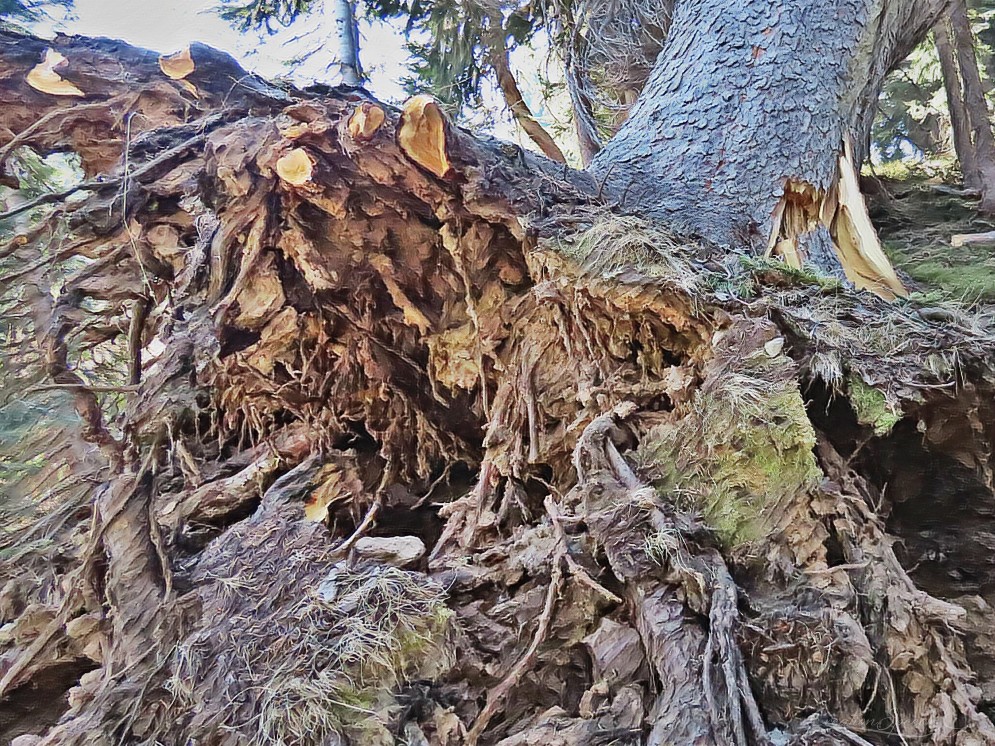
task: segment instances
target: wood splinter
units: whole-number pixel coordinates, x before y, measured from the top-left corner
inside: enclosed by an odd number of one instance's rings
[[[67,60],[65,56],[51,48],[46,51],[43,61],[30,70],[26,77],[26,82],[33,88],[44,93],[57,96],[64,96],[85,97],[84,92],[71,82],[64,79],[56,72],[56,68],[61,67],[67,64]]]
[[[828,231],[836,257],[847,279],[859,289],[865,289],[889,301],[908,294],[881,245],[871,221],[859,187],[858,176],[850,143],[844,140],[839,157],[837,182],[827,191],[800,180],[788,179],[784,185],[784,194],[772,216],[773,228],[768,245],[767,256],[780,256],[791,268],[802,269],[811,259],[804,250],[805,241],[821,229]],[[816,261],[813,266],[824,271],[830,270]]]
[[[369,142],[385,121],[385,113],[381,108],[368,102],[364,102],[354,111],[349,120],[348,127],[350,135],[354,140],[361,142]]]
[[[311,180],[314,168],[314,163],[310,155],[302,148],[295,148],[279,158],[276,164],[276,172],[280,179],[294,186],[302,186]]]
[[[447,119],[439,103],[429,95],[418,95],[409,99],[404,105],[397,134],[398,143],[403,152],[416,163],[440,178],[445,176],[451,171],[451,164],[447,153],[446,142]]]

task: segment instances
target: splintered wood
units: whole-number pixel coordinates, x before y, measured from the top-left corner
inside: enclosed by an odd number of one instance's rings
[[[859,186],[857,166],[853,161],[852,149],[848,141],[844,143],[839,163],[839,206],[833,226],[841,263],[848,277],[858,288],[867,289],[887,299],[907,296],[907,291],[895,273],[890,261],[885,254],[872,224]]]
[[[846,277],[858,289],[868,290],[887,300],[906,296],[907,292],[884,252],[871,221],[861,192],[849,142],[843,142],[838,165],[838,181],[828,193],[803,181],[788,178],[784,185],[784,195],[775,209],[767,254],[780,257],[792,268],[800,270],[807,265],[834,275],[834,267],[826,266],[826,258],[807,250],[817,242],[820,231],[828,231],[836,258]]]
[[[788,180],[784,187],[784,194],[776,209],[774,216],[774,226],[768,247],[768,254],[779,256],[790,266],[795,269],[802,269],[804,262],[803,252],[799,245],[799,238],[814,230],[822,218],[820,207],[826,202],[822,191],[811,185],[797,180]]]
[[[447,120],[438,102],[426,94],[413,97],[406,102],[402,112],[400,126],[397,133],[398,143],[402,150],[416,163],[440,178],[445,176],[449,173],[451,166],[447,152],[446,136],[447,132]]]

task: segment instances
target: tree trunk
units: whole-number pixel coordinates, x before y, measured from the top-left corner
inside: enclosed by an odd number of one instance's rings
[[[494,72],[505,103],[516,122],[546,157],[560,163],[566,163],[565,157],[554,139],[536,119],[525,101],[511,68],[511,63],[506,41],[507,35],[500,12],[493,12],[488,15],[489,26],[487,32],[488,60]]]
[[[747,744],[993,743],[995,573],[990,562],[995,426],[995,354],[982,321],[850,292],[774,262],[731,262],[724,249],[690,240],[652,219],[613,212],[609,203],[627,196],[591,176],[454,127],[435,101],[418,95],[397,112],[358,91],[278,90],[237,68],[229,57],[197,45],[172,61],[108,40],[60,37],[50,42],[0,34],[0,161],[15,145],[78,152],[88,181],[37,203],[54,206],[32,229],[0,246],[0,291],[43,269],[59,292],[50,311],[36,310],[37,334],[0,338],[6,391],[8,355],[23,355],[18,374],[46,373],[71,393],[86,421],[32,434],[31,515],[12,522],[0,545],[0,697],[13,704],[0,721],[3,737],[47,745],[124,743],[434,745]],[[851,171],[827,178],[846,210],[854,206],[853,163],[839,123],[826,140]],[[742,174],[792,173],[796,160],[777,167],[733,158]],[[80,488],[82,497],[64,505],[45,490],[55,481]],[[80,452],[103,462],[96,472],[78,472]],[[666,165],[691,175],[702,155]],[[26,691],[48,706],[25,714]]]
[[[364,77],[360,63],[358,29],[355,18],[355,9],[351,0],[330,0],[321,12],[328,14],[332,25],[332,39],[334,43],[335,64],[339,69],[342,83],[352,86],[363,85]]]
[[[723,245],[750,245],[782,255],[791,265],[810,265],[821,271],[846,278],[886,296],[905,292],[868,230],[858,194],[846,205],[844,183],[861,164],[877,101],[886,73],[906,55],[945,4],[940,1],[833,0],[821,3],[792,0],[780,3],[690,0],[678,4],[667,42],[641,97],[622,129],[594,161],[594,169],[620,196],[623,208],[651,215]]]
[[[974,43],[974,35],[971,29],[964,0],[955,0],[944,19],[937,27],[936,35],[954,134],[954,143],[964,176],[965,186],[979,190],[982,196],[980,206],[982,212],[995,213],[995,145],[988,107],[981,79]]]
[[[971,133],[970,118],[966,106],[959,70],[958,60],[954,47],[953,34],[949,18],[945,17],[934,29],[934,37],[942,72],[944,87],[947,98],[955,153],[960,163],[965,188],[981,191],[981,180],[977,165],[977,158]]]

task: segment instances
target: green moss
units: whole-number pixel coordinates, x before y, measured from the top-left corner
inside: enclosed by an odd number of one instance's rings
[[[939,175],[948,174],[954,169],[955,164],[949,159],[940,159],[928,162],[924,162],[903,158],[896,159],[873,164],[865,164],[861,170],[862,176],[870,176],[889,181],[908,182],[924,182]]]
[[[907,274],[922,287],[910,289],[928,292],[939,291],[945,300],[973,303],[979,300],[995,300],[995,246],[952,247],[950,243],[952,235],[974,233],[991,230],[991,223],[979,218],[976,201],[936,191],[934,184],[921,177],[909,176],[898,183],[888,183],[871,198],[869,206],[884,249],[896,267]]]
[[[709,477],[717,487],[704,506],[705,515],[730,545],[758,539],[765,533],[764,513],[780,498],[812,483],[819,475],[812,453],[815,444],[814,435],[804,410],[804,405],[798,391],[784,391],[773,396],[766,402],[767,410],[763,415],[744,418],[722,416],[722,401],[706,406],[706,416],[713,421],[713,427],[729,424],[728,437],[712,444],[709,462]]]
[[[872,426],[877,435],[888,434],[901,417],[888,402],[884,394],[878,390],[869,386],[857,376],[849,376],[848,381],[848,397],[861,424]]]
[[[643,468],[658,477],[656,486],[683,509],[700,512],[726,545],[732,547],[758,540],[770,530],[769,519],[776,506],[786,498],[815,487],[822,476],[814,457],[815,436],[796,382],[786,362],[771,361],[761,353],[746,360],[739,370],[727,371],[698,391],[685,416],[675,423],[655,428],[645,439],[640,454]]]
[[[425,678],[432,678],[442,670],[436,671],[436,663],[444,661],[444,656],[433,660],[433,654],[438,652],[440,646],[445,639],[453,614],[452,610],[441,603],[428,609],[423,619],[415,626],[401,628],[396,635],[395,670],[402,672],[404,677],[415,675]]]
[[[739,259],[741,266],[753,275],[758,276],[770,273],[775,273],[793,283],[804,285],[814,285],[828,291],[838,291],[842,286],[838,279],[804,268],[800,269],[794,268],[779,259],[762,257],[743,256]]]
[[[941,288],[947,291],[951,297],[972,302],[978,299],[995,300],[995,256],[980,251],[959,249],[964,255],[953,261],[932,261],[920,262],[899,260],[899,265],[915,278],[928,286]]]

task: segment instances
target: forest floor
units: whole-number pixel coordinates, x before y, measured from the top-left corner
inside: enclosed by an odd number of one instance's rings
[[[952,247],[950,238],[955,235],[995,231],[995,218],[980,215],[977,210],[977,199],[957,194],[959,176],[948,165],[940,164],[894,168],[881,168],[872,176],[865,175],[862,186],[866,189],[871,217],[879,231],[884,248],[898,268],[922,286],[919,291],[936,300],[956,301],[969,305],[995,302],[995,244],[986,246]]]

